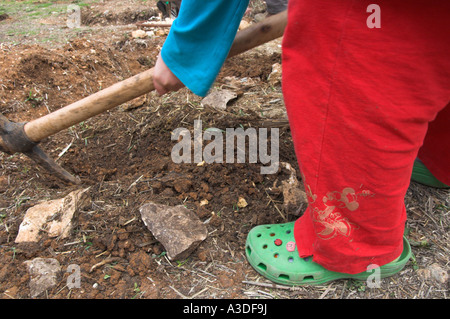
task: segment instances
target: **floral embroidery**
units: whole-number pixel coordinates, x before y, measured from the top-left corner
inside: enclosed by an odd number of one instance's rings
[[[325,240],[331,239],[339,235],[349,237],[353,229],[357,229],[358,226],[350,222],[348,218],[342,216],[345,210],[352,212],[356,211],[359,207],[358,197],[362,197],[375,196],[370,190],[364,190],[357,194],[353,188],[347,187],[342,192],[336,191],[329,192],[321,199],[326,208],[322,209],[318,208],[317,206],[313,208],[312,217],[313,221],[317,223],[316,231],[319,237]],[[308,185],[308,199],[310,200],[310,204],[313,204],[317,198],[317,195],[313,195]]]

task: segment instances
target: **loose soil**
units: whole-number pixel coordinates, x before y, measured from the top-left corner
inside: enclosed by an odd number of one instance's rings
[[[27,209],[42,201],[59,198],[80,187],[63,183],[23,155],[0,154],[0,299],[30,299],[29,275],[23,262],[38,257],[56,258],[62,267],[58,284],[37,298],[62,299],[174,299],[183,298],[238,299],[274,298],[291,299],[304,298],[347,299],[370,298],[448,298],[448,284],[421,275],[427,267],[435,263],[448,272],[450,243],[448,239],[450,191],[433,189],[412,182],[405,199],[408,216],[407,235],[412,244],[414,257],[401,273],[381,281],[380,288],[369,288],[366,283],[349,280],[339,280],[323,286],[287,287],[272,285],[249,266],[244,255],[244,246],[247,233],[254,226],[266,223],[280,223],[293,220],[299,217],[284,208],[280,184],[290,176],[281,168],[276,174],[260,175],[261,164],[175,164],[171,159],[171,150],[176,141],[171,141],[171,132],[180,127],[193,130],[194,119],[202,120],[203,128],[276,127],[280,133],[280,160],[298,169],[286,118],[280,84],[268,81],[274,63],[281,63],[280,39],[226,61],[214,88],[234,90],[238,97],[230,102],[226,111],[203,108],[200,99],[186,89],[161,97],[153,92],[62,131],[41,142],[41,147],[64,167],[81,178],[84,187],[90,187],[91,204],[81,209],[73,232],[69,238],[44,238],[36,244],[16,244],[14,240]],[[153,1],[86,1],[82,9],[82,26],[75,30],[65,27],[66,15],[62,10],[39,19],[24,19],[25,12],[4,12],[0,21],[0,113],[15,121],[28,121],[58,109],[151,67],[165,39],[167,29],[155,30],[155,35],[142,39],[133,39],[130,32],[136,30],[135,24],[158,14]],[[183,205],[195,212],[208,228],[208,237],[186,260],[169,261],[162,246],[152,235],[140,218],[139,207],[149,201],[170,205]],[[73,264],[81,266],[81,288],[67,288],[68,267]],[[255,14],[264,11],[260,3],[253,1],[253,11],[244,18],[252,23]],[[245,207],[236,206],[241,196],[249,204]],[[38,13],[39,2],[27,5]],[[11,30],[20,26],[25,32],[18,34]]]

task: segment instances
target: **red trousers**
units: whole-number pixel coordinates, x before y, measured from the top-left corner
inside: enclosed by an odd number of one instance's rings
[[[283,42],[283,91],[296,153],[309,201],[308,208],[295,224],[294,234],[301,257],[313,255],[313,260],[332,271],[354,273],[366,271],[369,265],[385,265],[401,255],[403,247],[402,240],[406,218],[404,198],[409,185],[414,160],[418,156],[436,177],[446,184],[450,184],[450,53],[450,2],[445,0],[370,0],[290,0],[288,11],[288,23]],[[368,6],[375,3],[378,9]]]

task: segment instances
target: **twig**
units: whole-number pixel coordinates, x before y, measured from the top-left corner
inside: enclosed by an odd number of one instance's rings
[[[58,159],[62,157],[68,150],[72,145],[73,143],[73,139],[72,142],[69,143],[62,151],[63,152],[60,152],[57,158]]]
[[[279,285],[277,284],[265,283],[250,281],[242,281],[242,283],[246,284],[259,286],[268,288],[279,289],[289,290],[291,291],[302,290],[302,288],[301,287],[285,286]]]
[[[181,297],[184,299],[193,299],[197,296],[201,294],[205,291],[208,290],[208,287],[205,288],[191,296],[186,296],[174,288],[175,287],[170,286],[168,286]]]
[[[331,289],[331,287],[333,283],[331,283],[321,295],[319,298],[319,299],[323,299],[328,293]]]
[[[162,27],[162,28],[167,27],[171,27],[172,25],[172,23],[168,23],[148,22],[143,22],[141,23],[137,23],[135,24],[139,27],[145,28]]]
[[[285,221],[287,220],[286,216],[282,213],[276,204],[268,193],[267,190],[265,190],[266,194],[268,197],[270,201],[268,202],[272,202],[274,206],[278,212]]]
[[[193,299],[207,290],[208,290],[208,287],[205,288],[200,291],[196,293],[191,297],[189,298]]]
[[[128,192],[131,188],[139,182],[139,180],[145,175],[141,175],[138,179],[131,184],[126,191]]]
[[[92,273],[95,269],[108,263],[118,261],[122,259],[119,257],[109,257],[111,258],[107,258],[100,262],[92,266],[89,272],[90,273]]]
[[[169,287],[181,297],[181,298],[186,299],[190,299],[190,298],[184,295],[177,290],[173,287],[169,285]]]

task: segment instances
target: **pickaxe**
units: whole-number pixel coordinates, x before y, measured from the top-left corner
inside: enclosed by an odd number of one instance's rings
[[[75,184],[81,183],[80,179],[72,175],[44,153],[38,145],[41,140],[92,117],[154,90],[153,81],[153,68],[152,68],[111,86],[85,98],[30,122],[18,123],[10,121],[4,116],[0,114],[0,151],[12,154],[20,152],[26,155],[54,175],[67,182]],[[236,55],[282,36],[287,22],[287,11],[271,16],[260,22],[238,32],[229,53],[228,58]]]

